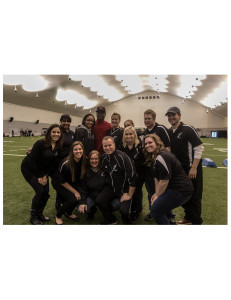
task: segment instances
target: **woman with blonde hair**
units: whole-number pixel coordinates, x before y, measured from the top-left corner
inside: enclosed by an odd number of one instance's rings
[[[57,192],[60,197],[62,203],[61,207],[57,211],[55,218],[56,225],[63,225],[62,215],[64,214],[68,218],[74,220],[80,219],[73,213],[74,208],[79,205],[78,210],[80,213],[84,213],[87,208],[84,190],[83,189],[83,184],[82,180],[85,173],[85,153],[84,148],[82,142],[77,141],[72,144],[70,152],[68,157],[63,160],[60,164],[58,172],[52,183],[54,188]]]
[[[193,190],[193,186],[191,181],[184,171],[180,163],[173,154],[166,150],[161,140],[158,135],[152,134],[147,134],[144,138],[143,142],[144,152],[146,160],[146,164],[152,168],[153,174],[153,185],[155,181],[155,192],[151,198],[151,213],[152,217],[156,220],[157,224],[164,225],[168,225],[170,224],[168,216],[169,211],[177,207],[182,205],[187,202],[190,198],[192,194]]]
[[[139,139],[138,138],[137,133],[134,127],[132,126],[128,126],[124,128],[123,139],[122,138],[123,143],[123,146],[122,151],[126,153],[134,162],[136,170],[137,175],[137,179],[136,188],[132,198],[131,210],[131,214],[130,217],[132,222],[134,222],[138,220],[139,215],[142,210],[142,197],[143,199],[142,187],[144,183],[145,179],[145,171],[146,169],[145,164],[144,153],[143,155],[142,145]]]

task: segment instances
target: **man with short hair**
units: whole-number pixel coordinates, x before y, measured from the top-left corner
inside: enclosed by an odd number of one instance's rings
[[[97,119],[93,128],[93,130],[96,140],[96,150],[99,151],[101,155],[104,153],[102,145],[102,139],[107,135],[107,131],[111,129],[112,127],[112,125],[106,121],[104,120],[106,115],[106,111],[105,107],[101,106],[99,106],[96,111]]]
[[[146,128],[143,133],[143,137],[144,136],[148,134],[154,134],[158,135],[164,144],[165,148],[169,151],[171,151],[170,144],[170,138],[168,133],[168,129],[163,125],[158,124],[156,121],[156,113],[151,109],[149,109],[144,112],[144,123],[146,127]],[[146,175],[145,186],[148,193],[149,209],[150,211],[151,206],[151,198],[152,196],[155,192],[155,186],[152,179],[153,178],[152,173],[152,169],[151,167],[147,167],[146,171]],[[150,212],[146,215],[145,220],[148,221],[153,220],[151,213],[152,212]],[[171,224],[175,224],[174,216],[176,215],[170,213],[169,218],[173,220],[169,220]]]
[[[204,148],[198,134],[193,126],[184,124],[181,120],[181,113],[179,107],[170,107],[165,115],[168,116],[168,120],[172,127],[171,127],[169,131],[171,143],[171,148],[172,152],[181,163],[183,168],[188,175],[192,182],[194,187],[194,191],[191,198],[183,207],[185,211],[185,215],[183,220],[179,221],[178,220],[178,224],[191,224],[200,225],[203,221],[201,215],[201,203],[203,188],[202,160],[202,153]]]
[[[107,186],[104,190],[106,195],[99,198],[98,196],[97,200],[97,204],[99,208],[103,214],[105,219],[101,224],[106,225],[112,224],[116,224],[117,222],[116,218],[113,214],[111,210],[110,203],[114,198],[120,198],[120,204],[119,209],[123,223],[124,224],[131,224],[129,213],[131,205],[132,197],[135,190],[136,180],[137,177],[135,167],[133,162],[126,153],[116,149],[115,143],[113,138],[109,136],[103,137],[102,143],[105,153],[102,157],[102,163],[101,168],[104,172],[106,177]]]

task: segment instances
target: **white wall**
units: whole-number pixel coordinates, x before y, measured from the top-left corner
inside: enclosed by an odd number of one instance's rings
[[[60,118],[62,114],[45,110],[34,108],[3,102],[3,120],[9,120],[11,116],[12,117],[14,118],[14,121],[21,121],[35,123],[37,119],[38,121],[39,119],[39,123],[49,123],[47,124],[59,123]],[[82,119],[81,117],[71,116],[72,120],[72,125],[76,126],[82,123]]]
[[[144,110],[151,109],[155,111],[157,115],[156,121],[159,123],[164,125],[168,128],[170,127],[165,114],[168,108],[172,106],[176,106],[180,108],[181,112],[182,118],[181,118],[184,123],[192,125],[196,128],[222,128],[227,127],[225,120],[211,111],[207,112],[207,108],[199,104],[189,100],[186,100],[184,104],[182,102],[182,98],[181,98],[167,94],[160,94],[160,99],[147,99],[139,100],[134,96],[129,97],[119,101],[115,104],[115,103],[110,104],[107,108],[107,114],[106,119],[110,122],[110,118],[113,112],[118,112],[121,116],[121,126],[123,126],[124,121],[127,119],[131,119],[135,122],[135,127],[144,127],[143,116]],[[156,95],[156,93],[150,92],[139,94],[139,96],[149,96]]]

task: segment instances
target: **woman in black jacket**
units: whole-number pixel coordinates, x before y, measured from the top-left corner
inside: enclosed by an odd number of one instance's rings
[[[43,223],[40,221],[47,221],[51,220],[43,215],[43,211],[50,196],[49,193],[49,185],[48,176],[52,176],[59,162],[62,148],[62,135],[59,124],[52,124],[48,129],[46,133],[45,138],[39,140],[34,144],[32,149],[30,153],[23,159],[21,166],[21,171],[23,175],[26,180],[32,187],[36,193],[32,200],[30,221],[34,225],[40,225]]]
[[[107,186],[106,179],[104,173],[101,169],[101,157],[100,153],[96,150],[92,150],[89,154],[86,167],[86,171],[84,177],[84,185],[85,191],[87,198],[87,211],[88,219],[92,219],[97,210],[96,206],[97,198],[103,197],[107,198],[107,189],[104,188]],[[120,199],[118,198],[114,198],[110,203],[111,210],[114,211],[118,209],[120,204]]]
[[[81,141],[84,147],[86,156],[88,156],[91,151],[96,149],[96,142],[94,134],[92,129],[95,124],[95,119],[93,115],[89,113],[85,115],[82,121],[82,125],[76,128],[75,133],[75,138],[74,136],[75,141]]]
[[[58,172],[52,181],[53,186],[56,190],[61,199],[62,203],[61,207],[57,211],[55,221],[58,226],[63,224],[62,216],[64,213],[66,217],[75,220],[80,219],[72,212],[77,205],[80,213],[84,213],[87,209],[86,202],[83,190],[83,186],[82,181],[85,171],[85,157],[84,148],[82,142],[77,141],[72,144],[70,152],[68,157],[63,160],[60,164]]]
[[[136,171],[137,173],[137,179],[136,188],[132,198],[131,213],[130,217],[131,217],[132,222],[138,221],[137,220],[142,209],[142,203],[143,195],[142,188],[145,181],[146,170],[144,154],[143,153],[142,144],[140,140],[138,138],[137,133],[134,127],[132,126],[128,126],[124,128],[123,139],[123,147],[121,150],[127,154],[134,162]]]

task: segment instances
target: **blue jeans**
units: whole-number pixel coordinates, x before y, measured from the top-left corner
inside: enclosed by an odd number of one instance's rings
[[[164,194],[160,195],[156,201],[155,201],[151,207],[151,213],[154,219],[156,220],[157,224],[164,225],[168,225],[170,224],[167,215],[169,211],[183,205],[184,204],[191,198],[191,195],[186,195],[179,192],[171,189],[167,189],[164,193]]]
[[[116,198],[112,200],[110,204],[112,211],[115,211],[119,209],[120,203],[120,199],[118,198]],[[87,210],[90,211],[92,207],[96,205],[96,201],[93,199],[88,197],[87,200]]]

